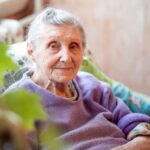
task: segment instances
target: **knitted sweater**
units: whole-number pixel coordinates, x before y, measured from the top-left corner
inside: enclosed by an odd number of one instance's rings
[[[57,137],[63,141],[67,141],[70,145],[69,150],[109,150],[114,147],[127,143],[126,137],[131,130],[141,122],[150,122],[150,117],[142,114],[135,113],[131,113],[127,106],[119,99],[114,96],[112,92],[110,87],[105,83],[101,82],[94,77],[88,73],[82,72],[78,72],[77,76],[73,79],[73,83],[78,93],[78,97],[76,101],[71,101],[61,97],[57,96],[34,83],[26,73],[22,79],[14,84],[8,88],[6,92],[23,87],[33,92],[40,94],[42,97],[41,101],[42,105],[50,120],[61,129],[62,133]]]

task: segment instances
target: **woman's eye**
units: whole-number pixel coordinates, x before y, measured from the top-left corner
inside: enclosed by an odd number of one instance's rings
[[[51,43],[50,48],[54,49],[58,48],[58,45],[56,44],[52,44]]]
[[[71,49],[75,49],[79,48],[79,45],[76,43],[72,43],[70,46]]]
[[[55,42],[51,42],[48,44],[48,48],[52,50],[59,50],[60,48],[60,44],[61,43],[57,42],[53,41]]]

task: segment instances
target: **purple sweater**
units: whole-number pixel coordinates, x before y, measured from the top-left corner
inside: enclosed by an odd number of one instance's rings
[[[29,90],[39,94],[42,96],[42,104],[50,120],[55,124],[60,127],[62,131],[58,138],[65,141],[69,142],[72,146],[68,150],[109,150],[114,147],[127,143],[126,136],[138,123],[144,122],[150,122],[150,118],[146,115],[135,113],[131,113],[127,106],[119,99],[114,96],[109,86],[105,83],[101,82],[91,75],[87,73],[83,72],[79,72],[73,82],[79,95],[77,101],[70,101],[55,95],[48,91],[37,85],[25,74],[22,79],[11,86],[6,92],[23,87]]]

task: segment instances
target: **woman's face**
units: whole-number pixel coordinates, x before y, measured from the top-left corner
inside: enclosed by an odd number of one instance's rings
[[[30,48],[28,48],[28,52],[31,57],[36,64],[37,66],[37,71],[40,72],[41,76],[40,78],[42,78],[45,80],[51,80],[55,82],[61,83],[65,83],[73,79],[77,73],[80,66],[82,62],[83,53],[83,49],[81,33],[80,32],[76,27],[67,25],[63,26],[44,25],[41,36],[36,42],[36,45],[34,50]]]

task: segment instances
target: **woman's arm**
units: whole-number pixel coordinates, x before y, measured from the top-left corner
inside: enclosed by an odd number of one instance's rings
[[[150,123],[150,117],[146,115],[138,113],[132,113],[127,106],[122,100],[118,98],[114,95],[109,87],[104,86],[100,89],[103,89],[103,93],[101,97],[101,99],[99,103],[107,109],[112,112],[113,118],[113,122],[125,133],[126,137],[128,136],[129,132],[133,130],[135,127],[141,123]]]

